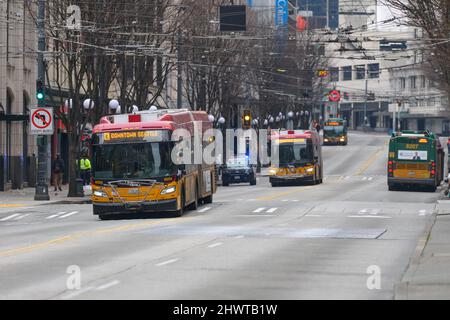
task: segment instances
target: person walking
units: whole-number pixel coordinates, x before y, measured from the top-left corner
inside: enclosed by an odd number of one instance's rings
[[[87,155],[84,155],[80,160],[80,167],[81,177],[83,180],[83,185],[89,185],[90,183],[90,179],[91,173],[90,175],[91,169],[91,163]]]
[[[53,163],[52,170],[54,179],[55,193],[59,188],[59,191],[62,191],[62,186],[63,174],[65,169],[65,165],[63,160],[60,155],[61,154],[57,154],[57,156]]]

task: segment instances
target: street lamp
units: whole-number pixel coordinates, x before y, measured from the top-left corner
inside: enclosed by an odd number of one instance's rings
[[[214,122],[215,118],[214,116],[210,114],[209,116],[208,114],[208,119],[210,122]]]
[[[91,99],[85,99],[83,103],[83,106],[86,111],[89,110],[90,110],[94,108],[94,101]]]
[[[132,107],[132,113],[135,113],[139,111],[139,110],[138,106],[134,105]]]
[[[152,105],[149,110],[152,111],[157,111],[158,109],[156,106]]]
[[[73,100],[71,99],[69,99],[65,101],[64,106],[69,109],[72,109],[73,105]]]
[[[120,106],[118,100],[114,99],[110,100],[110,101],[108,105],[111,111],[113,111],[115,113],[120,113]]]

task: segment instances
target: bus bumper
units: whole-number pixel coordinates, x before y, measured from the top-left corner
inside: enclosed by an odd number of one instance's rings
[[[270,177],[269,180],[271,184],[287,184],[294,183],[313,182],[314,180],[314,175],[306,175],[304,176],[295,176],[289,177],[291,176],[277,177]]]
[[[173,212],[178,210],[177,203],[177,199],[171,199],[169,200],[165,200],[150,202],[132,202],[124,204],[122,203],[93,203],[93,209],[94,215],[124,214],[131,213],[145,213],[168,212]]]
[[[388,185],[419,185],[434,186],[437,184],[436,183],[435,179],[416,179],[398,178],[388,178]]]

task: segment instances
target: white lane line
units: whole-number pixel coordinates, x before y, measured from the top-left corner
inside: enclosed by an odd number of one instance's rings
[[[367,177],[363,177],[362,180],[365,181],[367,180]]]
[[[279,209],[277,208],[272,208],[268,210],[267,209],[266,213],[273,213],[277,210]]]
[[[159,267],[174,263],[178,261],[180,259],[175,258],[177,259],[172,259],[156,264],[155,266]]]
[[[299,202],[301,200],[292,200],[292,202]]]
[[[2,219],[0,219],[0,221],[6,221],[17,217],[21,215],[19,214],[14,214],[9,216],[8,216]]]
[[[59,219],[67,218],[68,217],[74,215],[78,213],[78,211],[75,211],[71,212],[67,214],[60,216]]]
[[[427,214],[427,210],[424,209],[419,211],[419,216],[426,216]]]
[[[239,235],[234,238],[236,239],[241,239],[245,237],[243,235]]]
[[[66,295],[61,298],[63,300],[71,299],[76,297],[82,294],[92,290],[95,288],[93,287],[89,287],[79,290],[77,290],[71,293]]]
[[[253,211],[253,213],[259,213],[265,210],[266,209],[264,206],[263,208],[259,208]]]
[[[46,219],[52,219],[64,214],[66,214],[66,212],[60,212],[58,213],[47,217]]]
[[[109,288],[119,284],[121,282],[118,280],[114,280],[110,282],[98,287],[94,290],[99,291],[105,290]]]
[[[368,209],[363,209],[359,211],[358,214],[364,214],[368,212]]]
[[[372,181],[373,179],[373,177],[369,177],[368,180],[368,181]]]
[[[382,216],[366,215],[357,215],[352,216],[346,216],[349,218],[373,218],[378,219],[376,218],[381,219],[390,219],[393,217],[386,216]]]
[[[208,246],[208,248],[213,248],[223,245],[223,243],[221,242],[217,242],[219,243],[215,243]]]
[[[289,202],[291,200],[285,199],[283,199],[282,202]]]
[[[207,211],[213,208],[211,207],[206,207],[200,210],[197,211],[200,213],[202,213]]]
[[[32,215],[30,214],[27,214],[20,216],[14,219],[16,221],[20,220],[26,217]]]
[[[311,214],[309,214],[304,217],[323,217],[323,215]]]

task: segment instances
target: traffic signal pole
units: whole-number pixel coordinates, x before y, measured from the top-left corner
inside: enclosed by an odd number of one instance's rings
[[[42,135],[37,137],[38,143],[38,159],[37,182],[35,192],[35,201],[43,201],[50,200],[48,189],[48,140],[46,135]],[[38,5],[38,16],[37,20],[38,38],[38,80],[41,86],[45,87],[45,66],[44,62],[45,40],[45,0],[39,0]],[[37,97],[38,107],[45,107],[45,95],[41,97]]]

